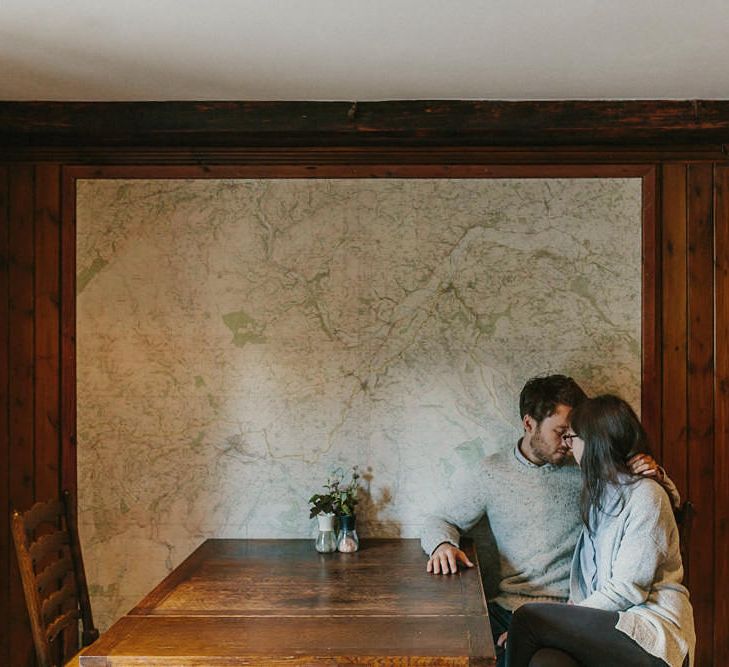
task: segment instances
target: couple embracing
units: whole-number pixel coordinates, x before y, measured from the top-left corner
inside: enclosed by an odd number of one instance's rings
[[[632,408],[619,397],[607,395],[589,399],[574,380],[560,374],[530,379],[520,394],[520,411],[525,434],[514,447],[487,457],[470,474],[469,480],[457,488],[442,511],[425,519],[421,543],[428,556],[427,571],[434,574],[456,573],[458,566],[473,566],[459,546],[460,536],[487,518],[489,530],[475,535],[477,550],[495,546],[498,551],[498,586],[487,605],[500,665],[511,667],[537,667],[635,665],[681,667],[692,664],[695,639],[692,611],[686,588],[682,585],[683,571],[673,507],[680,503],[675,487],[653,460],[645,432]]]

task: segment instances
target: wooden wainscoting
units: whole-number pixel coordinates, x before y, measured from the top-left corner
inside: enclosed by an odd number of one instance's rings
[[[172,173],[208,177],[213,173],[268,173],[285,177],[304,171],[366,177],[374,164],[381,175],[392,164],[425,175],[472,166],[486,177],[495,175],[550,176],[574,174],[577,165],[605,174],[627,164],[644,174],[644,322],[643,413],[659,454],[682,493],[696,508],[686,569],[698,628],[697,666],[729,665],[729,598],[717,593],[729,589],[729,354],[729,165],[725,149],[729,142],[729,102],[689,102],[490,102],[306,103],[29,104],[0,102],[0,553],[0,663],[24,667],[32,664],[32,647],[18,574],[9,539],[10,508],[27,509],[36,500],[57,496],[64,486],[75,487],[75,303],[74,192],[62,189],[82,170],[92,176],[123,167],[138,177],[153,178]]]
[[[17,565],[9,537],[10,514],[13,506],[25,511],[38,499],[58,498],[60,493],[62,460],[60,391],[61,385],[60,320],[60,183],[60,165],[23,163],[0,166],[0,379],[3,399],[0,414],[0,518],[2,522],[0,558],[0,625],[3,629],[3,640],[0,646],[0,663],[11,665],[29,665],[32,645]]]

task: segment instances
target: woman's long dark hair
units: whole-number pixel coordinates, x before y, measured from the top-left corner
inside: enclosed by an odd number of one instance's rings
[[[651,454],[646,433],[633,409],[622,399],[613,395],[603,395],[582,401],[572,412],[571,425],[574,431],[585,443],[584,450],[580,464],[583,480],[581,499],[581,519],[589,530],[592,513],[606,510],[606,488],[610,485],[618,485],[637,481],[641,477],[632,475],[627,463],[628,459],[638,453]]]

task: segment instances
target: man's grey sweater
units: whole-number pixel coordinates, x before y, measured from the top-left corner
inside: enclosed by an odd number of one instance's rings
[[[492,600],[511,612],[526,602],[564,602],[568,599],[571,560],[582,526],[579,515],[580,470],[571,460],[563,466],[545,465],[537,466],[529,462],[516,447],[492,455],[484,459],[455,490],[443,512],[425,518],[421,542],[426,553],[430,555],[440,543],[447,542],[459,547],[460,533],[472,530],[486,514],[498,553],[498,565],[483,556],[494,549],[482,532],[473,534],[483,573],[485,590],[490,590],[489,582],[496,578],[486,568],[499,567],[497,596]]]

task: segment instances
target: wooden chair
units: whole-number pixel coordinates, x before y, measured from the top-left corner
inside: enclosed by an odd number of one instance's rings
[[[12,512],[12,531],[38,663],[42,667],[54,667],[73,658],[78,640],[78,620],[82,621],[81,642],[85,647],[98,638],[99,634],[93,622],[76,521],[70,494],[66,490],[61,500],[37,503],[24,513]]]
[[[693,517],[695,513],[695,509],[692,503],[688,499],[678,508],[674,509],[674,513],[679,533],[680,550],[684,568],[686,567]]]

